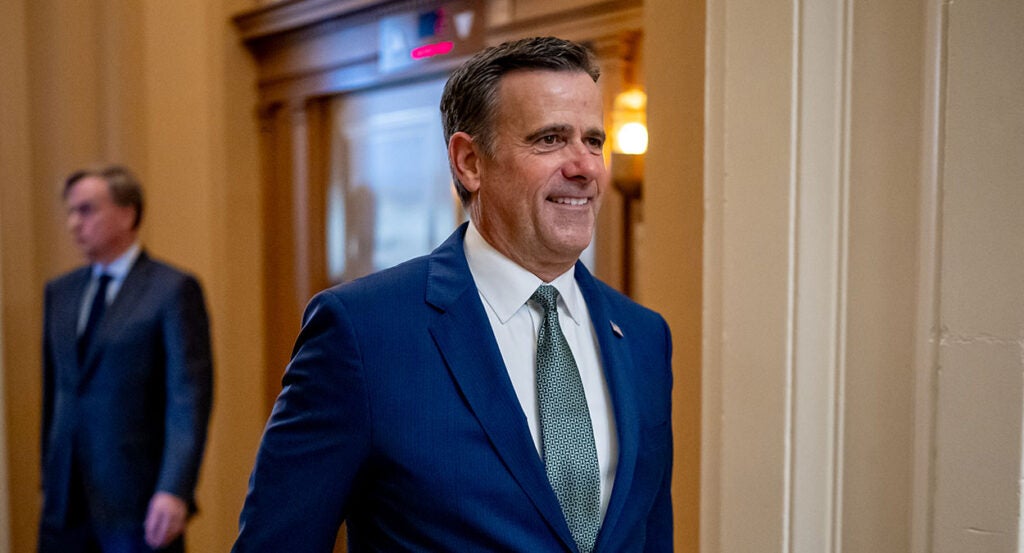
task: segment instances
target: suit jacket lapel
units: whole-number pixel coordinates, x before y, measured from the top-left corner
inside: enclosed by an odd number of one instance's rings
[[[109,342],[114,333],[120,332],[120,324],[141,300],[148,284],[148,278],[150,266],[148,255],[143,251],[139,255],[126,276],[113,302],[107,307],[86,353],[79,386],[83,385],[95,373],[98,363],[98,357],[105,344]]]
[[[496,342],[491,332],[474,333],[472,329],[489,330],[490,324],[465,259],[463,247],[465,225],[432,254],[426,301],[441,312],[430,327],[430,332],[442,355],[453,378],[499,456],[551,528],[569,548],[575,547],[573,540],[532,439],[526,419],[512,385]]]
[[[608,304],[596,281],[582,263],[577,263],[575,274],[590,315],[598,340],[603,368],[613,407],[618,440],[618,462],[612,494],[595,549],[600,551],[602,543],[608,541],[615,530],[615,526],[627,505],[635,473],[639,446],[638,405],[632,379],[635,373],[632,358],[629,353],[626,340],[634,338],[628,335],[628,328],[620,328],[609,308]]]
[[[53,323],[54,349],[54,357],[59,367],[71,369],[60,371],[57,376],[67,384],[74,385],[80,379],[82,372],[77,357],[78,323],[84,295],[90,280],[91,269],[87,266],[77,270],[73,275],[64,289],[56,292],[51,307],[55,318]]]

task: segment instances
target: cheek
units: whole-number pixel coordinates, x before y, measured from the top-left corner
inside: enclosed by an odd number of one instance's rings
[[[609,194],[611,189],[610,181],[607,179],[598,181],[598,192],[595,199],[599,208],[602,203],[607,194]]]
[[[95,220],[91,228],[91,232],[98,237],[105,238],[115,234],[116,230],[119,225],[117,221],[109,219],[110,218],[104,219],[100,218]]]
[[[491,192],[491,197],[500,202],[500,209],[510,212],[522,218],[535,211],[546,200],[547,192],[547,183],[558,177],[558,169],[544,160],[532,159],[504,163],[497,166],[490,184],[494,188]]]
[[[519,187],[519,191],[522,196],[532,202],[541,202],[546,199],[549,189],[548,183],[557,181],[561,172],[558,168],[547,165],[539,164],[530,170],[524,171],[518,174],[517,183]]]
[[[527,206],[532,202],[533,187],[528,176],[519,171],[517,167],[513,166],[504,168],[499,178],[491,182],[494,187],[493,194],[507,210],[517,210]]]
[[[115,224],[118,231],[123,232],[131,229],[134,219],[134,212],[130,210],[121,210],[118,214],[117,219]]]

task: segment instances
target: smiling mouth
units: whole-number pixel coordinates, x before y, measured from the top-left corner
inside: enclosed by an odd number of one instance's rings
[[[558,204],[574,206],[581,206],[585,205],[590,202],[588,198],[580,198],[560,197],[556,197],[549,200]]]

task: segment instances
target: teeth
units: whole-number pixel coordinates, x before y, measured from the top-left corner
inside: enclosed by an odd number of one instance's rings
[[[555,198],[552,200],[556,203],[577,206],[585,205],[589,201],[585,198]]]

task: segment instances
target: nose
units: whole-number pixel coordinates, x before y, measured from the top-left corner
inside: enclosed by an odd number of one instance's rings
[[[568,156],[566,162],[563,166],[563,174],[567,179],[579,181],[584,183],[602,179],[606,169],[602,152],[582,142],[575,142],[566,148]]]

